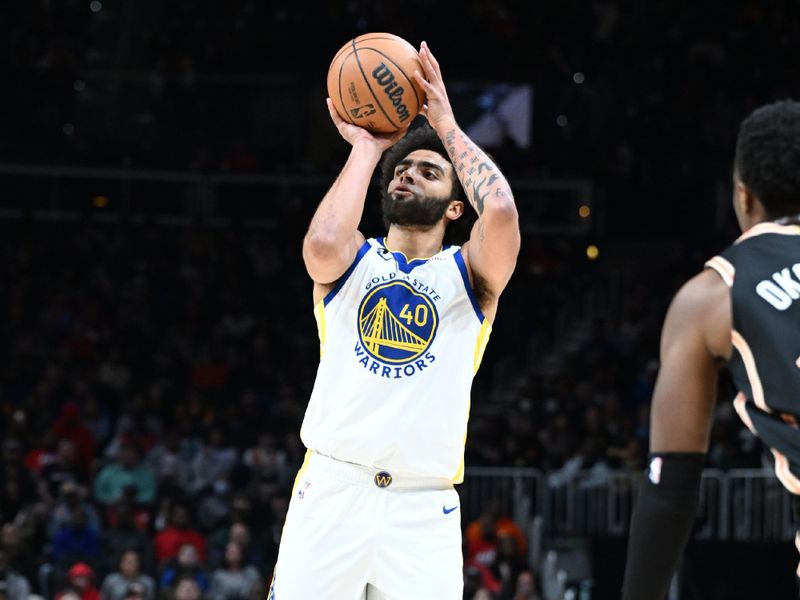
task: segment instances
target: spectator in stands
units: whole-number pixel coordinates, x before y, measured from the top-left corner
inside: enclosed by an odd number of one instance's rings
[[[99,532],[90,526],[87,520],[87,515],[83,509],[79,507],[72,511],[71,520],[62,526],[57,532],[53,540],[52,557],[56,567],[66,567],[79,561],[83,561],[96,565],[100,558],[100,539]]]
[[[148,505],[153,503],[155,499],[155,480],[151,469],[139,461],[138,451],[133,444],[124,444],[120,449],[119,459],[105,466],[99,473],[95,481],[95,497],[101,503],[107,506],[117,502],[121,499],[126,488],[131,487],[135,488],[137,502]]]
[[[53,427],[53,432],[58,439],[64,439],[72,441],[75,445],[79,463],[83,466],[84,470],[88,471],[95,457],[95,442],[90,431],[84,424],[81,418],[78,403],[71,401],[62,406],[61,413]]]
[[[0,530],[0,546],[6,553],[6,559],[10,567],[27,579],[30,582],[35,581],[38,567],[37,561],[38,555],[34,553],[33,548],[29,540],[23,538],[22,532],[18,526],[13,523],[6,523]]]
[[[80,509],[85,513],[88,526],[96,531],[100,530],[101,521],[96,509],[90,503],[85,500],[87,494],[86,489],[72,481],[68,480],[62,483],[56,505],[52,510],[47,528],[49,537],[53,538],[58,530],[70,521],[74,511]]]
[[[165,600],[201,600],[203,593],[202,588],[195,578],[188,576],[182,576],[176,583],[173,589],[165,590],[164,597]]]
[[[192,493],[197,493],[213,485],[217,481],[225,479],[235,467],[238,461],[238,453],[236,449],[228,444],[223,432],[219,427],[214,427],[204,437],[204,442],[191,461],[190,473],[188,489]]]
[[[177,591],[181,581],[186,578],[191,578],[196,582],[203,594],[208,590],[210,582],[201,562],[195,546],[188,544],[183,544],[180,548],[176,557],[169,562],[164,569],[159,582],[161,588],[173,587]]]
[[[136,554],[137,560],[141,563],[145,570],[150,571],[155,565],[152,541],[146,532],[148,523],[136,524],[134,509],[128,504],[122,503],[111,512],[108,526],[103,533],[102,538],[103,555],[109,568],[114,568],[120,564],[124,554],[131,552]]]
[[[153,471],[159,487],[174,490],[187,490],[190,477],[190,467],[191,463],[189,452],[184,446],[183,441],[179,433],[174,430],[170,430],[165,433],[161,441],[152,448],[147,455],[145,462]]]
[[[191,514],[186,504],[177,503],[172,506],[169,525],[155,536],[154,543],[156,560],[160,566],[176,557],[180,549],[187,545],[194,547],[201,561],[205,561],[207,556],[205,540],[198,530],[193,528],[191,522]]]
[[[57,498],[62,484],[67,481],[77,484],[84,485],[88,484],[87,471],[80,463],[75,443],[68,439],[62,439],[57,444],[55,456],[50,460],[46,462],[41,472],[41,479],[45,485],[44,491],[49,501],[52,502]]]
[[[534,576],[532,572],[528,570],[524,570],[518,576],[516,590],[511,600],[539,600],[539,597],[536,592],[536,584]]]
[[[94,572],[86,563],[78,562],[71,567],[67,573],[67,585],[66,590],[73,592],[82,600],[100,600],[100,595],[94,583]],[[56,595],[56,600],[63,600],[63,592]]]
[[[226,547],[223,567],[214,571],[212,575],[209,600],[238,600],[262,597],[261,575],[255,567],[245,563],[243,546],[232,540]]]
[[[120,558],[117,572],[113,572],[106,576],[101,586],[101,600],[122,600],[129,598],[132,590],[136,591],[144,600],[155,600],[155,583],[152,577],[141,572],[140,555],[134,549],[123,552]]]
[[[527,550],[527,540],[517,524],[509,517],[503,514],[499,500],[491,498],[485,505],[479,518],[469,524],[466,529],[465,538],[469,547],[473,548],[472,552],[467,554],[469,559],[473,555],[486,550],[487,544],[496,552],[496,542],[498,534],[506,534],[514,540],[517,554],[524,555]]]
[[[276,480],[280,481],[282,476],[285,476],[286,460],[286,452],[278,447],[276,437],[270,433],[262,433],[258,438],[258,444],[246,450],[243,457],[243,463],[251,469],[256,475],[268,480]]]
[[[30,584],[26,578],[11,568],[6,550],[0,546],[0,591],[4,591],[8,600],[28,600],[31,588]]]
[[[35,499],[35,485],[30,472],[25,466],[22,445],[18,439],[8,438],[3,441],[2,452],[2,461],[0,465],[0,479],[2,483],[0,490],[0,517],[10,520],[23,504],[31,502]]]

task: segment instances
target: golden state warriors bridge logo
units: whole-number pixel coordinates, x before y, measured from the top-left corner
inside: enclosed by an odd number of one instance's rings
[[[362,300],[358,314],[358,327],[360,343],[356,345],[355,352],[363,366],[377,375],[389,378],[400,378],[413,375],[436,360],[428,350],[436,334],[439,318],[436,308],[428,296],[415,290],[408,282],[401,280],[389,282],[371,289]]]

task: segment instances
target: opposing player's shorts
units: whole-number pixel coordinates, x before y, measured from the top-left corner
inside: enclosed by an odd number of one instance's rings
[[[461,600],[463,591],[460,515],[458,495],[449,481],[437,479],[404,478],[387,472],[342,462],[309,451],[296,480],[281,540],[279,555],[268,600]]]

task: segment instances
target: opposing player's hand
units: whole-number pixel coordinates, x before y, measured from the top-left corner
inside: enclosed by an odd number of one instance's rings
[[[423,87],[427,96],[427,104],[423,106],[421,114],[424,114],[431,126],[440,136],[444,134],[445,129],[455,125],[455,118],[447,94],[439,64],[431,52],[426,42],[423,41],[419,50],[420,61],[424,70],[424,75],[418,71],[414,71],[414,77]]]
[[[327,98],[326,101],[330,115],[341,136],[352,145],[360,143],[366,143],[374,145],[382,152],[390,147],[405,135],[406,131],[405,128],[393,133],[383,134],[372,133],[364,128],[355,125],[344,120],[337,112],[330,98]]]

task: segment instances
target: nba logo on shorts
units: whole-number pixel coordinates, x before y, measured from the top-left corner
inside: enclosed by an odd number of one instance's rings
[[[298,489],[297,495],[299,499],[303,499],[306,492],[310,486],[312,484],[309,482],[305,482],[303,487],[300,489]]]
[[[656,485],[660,483],[662,465],[663,461],[661,457],[655,457],[651,460],[649,470],[648,477],[652,483]]]

